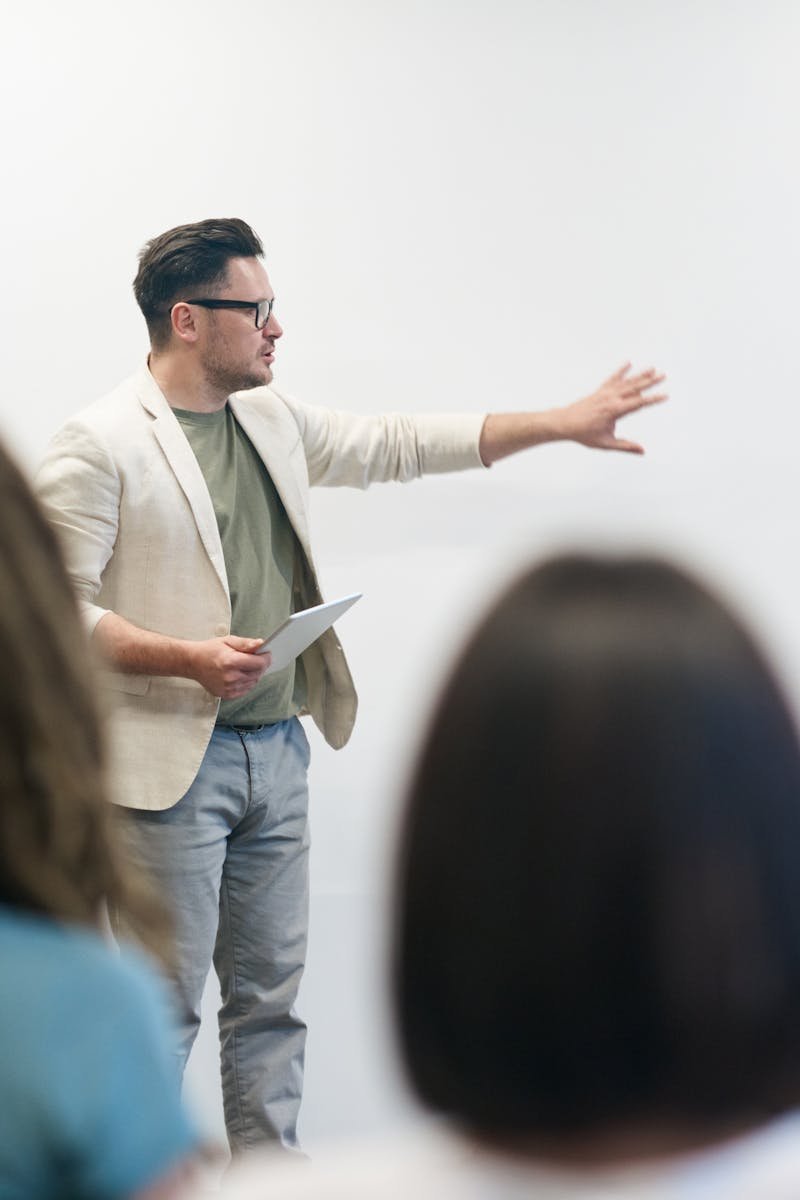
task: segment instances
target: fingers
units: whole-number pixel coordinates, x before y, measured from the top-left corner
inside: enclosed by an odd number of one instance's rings
[[[662,403],[668,399],[668,393],[662,393],[651,396],[641,396],[639,403],[644,406]]]
[[[645,393],[665,380],[665,374],[657,372],[655,368],[649,368],[634,375],[629,375],[630,363],[626,363],[607,379],[597,394],[612,392],[623,403],[620,415],[650,404],[661,403],[668,398],[666,393],[661,393],[646,397]]]
[[[623,403],[621,415],[635,411],[645,406],[664,402],[668,397],[666,393],[659,393],[652,395],[644,394],[650,389],[663,382],[666,377],[663,373],[658,373],[652,368],[626,379],[618,389],[618,394]]]
[[[264,662],[261,656],[252,661],[253,665],[246,668],[231,672],[230,677],[230,681],[233,685],[250,687],[259,680],[266,670],[269,664]]]
[[[259,683],[271,661],[269,654],[265,654],[263,658],[259,657],[248,670],[240,670],[234,675],[229,677],[223,682],[220,694],[222,699],[234,699],[242,697],[251,691]]]
[[[267,651],[258,655],[254,651],[263,644],[263,639],[249,639],[232,636],[224,639],[227,646],[227,660],[222,668],[221,677],[221,693],[224,699],[233,699],[245,695],[255,687],[271,664],[271,654]]]
[[[606,448],[639,455],[645,454],[644,448],[640,444],[622,439],[615,439]]]
[[[646,407],[666,401],[668,397],[666,393],[650,396],[639,394],[621,399],[618,416],[623,417]]]
[[[618,383],[625,378],[631,367],[631,363],[627,362],[605,380],[603,386],[608,386]]]
[[[625,379],[620,388],[620,392],[624,397],[647,389],[663,382],[666,377],[664,374],[658,374],[653,368],[631,377]]]

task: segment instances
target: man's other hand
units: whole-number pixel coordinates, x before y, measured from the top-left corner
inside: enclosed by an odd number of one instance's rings
[[[192,645],[191,658],[192,678],[203,685],[212,695],[225,700],[239,698],[253,689],[263,676],[272,661],[269,651],[259,655],[255,653],[263,644],[263,639],[246,638],[229,635],[224,637],[197,642]]]

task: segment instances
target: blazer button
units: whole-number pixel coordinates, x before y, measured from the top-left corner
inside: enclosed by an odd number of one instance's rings
[[[218,624],[215,630],[216,636],[221,637],[226,636],[228,633],[227,625],[223,624]]]

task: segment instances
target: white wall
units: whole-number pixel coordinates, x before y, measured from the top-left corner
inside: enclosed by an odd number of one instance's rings
[[[142,242],[173,224],[213,215],[242,215],[263,235],[285,332],[275,378],[303,399],[341,407],[458,410],[550,406],[584,394],[626,358],[669,371],[671,403],[627,422],[649,451],[643,461],[553,445],[490,471],[361,494],[318,493],[314,510],[317,552],[329,595],[361,588],[366,599],[340,623],[362,699],[360,722],[350,746],[337,756],[313,738],[314,899],[311,949],[302,1005],[311,1025],[303,1136],[310,1147],[335,1134],[378,1131],[406,1113],[387,1038],[382,986],[383,910],[395,809],[407,762],[446,659],[484,596],[522,560],[564,541],[673,548],[723,581],[761,624],[795,697],[800,696],[796,469],[800,76],[797,71],[800,7],[791,0],[498,0],[448,0],[140,1],[129,5],[47,0],[4,12],[0,56],[3,163],[0,312],[5,371],[1,427],[29,465],[65,416],[130,373],[145,352],[144,328],[129,288]],[[190,1073],[192,1095],[212,1127],[220,1128],[212,1029],[207,1030]]]

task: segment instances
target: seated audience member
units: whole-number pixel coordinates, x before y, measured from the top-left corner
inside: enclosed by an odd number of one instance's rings
[[[159,987],[143,960],[119,953],[102,937],[107,903],[123,902],[138,912],[154,951],[162,949],[164,935],[151,902],[127,877],[111,842],[98,717],[87,658],[89,651],[53,535],[17,468],[0,448],[0,931],[0,1197],[4,1200],[99,1200],[133,1197],[163,1200],[180,1194],[197,1139],[180,1106],[177,1080]]]
[[[402,1053],[416,1094],[440,1119],[424,1137],[279,1176],[251,1166],[227,1195],[233,1197],[398,1197],[674,1200],[797,1200],[800,1190],[800,752],[793,718],[761,651],[727,606],[683,571],[657,559],[558,557],[530,571],[502,595],[467,643],[438,703],[413,781],[402,828],[392,971]]]

